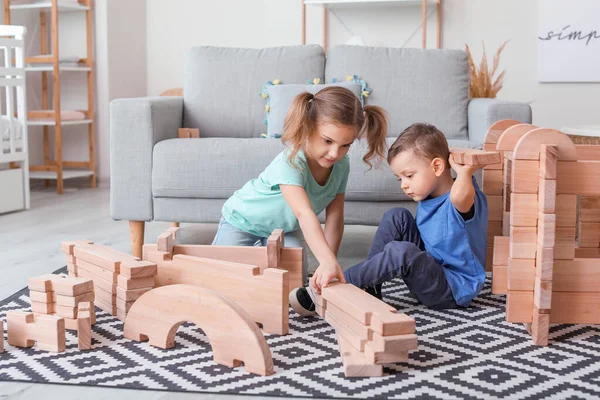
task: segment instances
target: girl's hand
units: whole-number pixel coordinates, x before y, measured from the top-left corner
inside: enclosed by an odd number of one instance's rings
[[[323,287],[327,287],[332,280],[336,279],[342,283],[346,283],[344,276],[343,271],[339,263],[335,262],[335,263],[320,264],[312,277],[309,282],[311,289],[320,294]]]

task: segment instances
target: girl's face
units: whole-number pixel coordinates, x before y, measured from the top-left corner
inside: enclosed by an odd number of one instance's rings
[[[439,157],[432,160],[416,155],[411,151],[402,151],[391,160],[390,167],[398,179],[401,183],[401,187],[405,194],[417,202],[425,199],[433,193],[435,198],[435,191],[437,187],[438,178],[441,174],[443,169],[441,166],[443,163]]]
[[[319,123],[307,143],[304,150],[307,158],[316,161],[322,168],[330,168],[336,163],[340,161],[347,153],[351,145],[354,141],[358,133],[356,127],[345,125],[337,125],[330,123]]]

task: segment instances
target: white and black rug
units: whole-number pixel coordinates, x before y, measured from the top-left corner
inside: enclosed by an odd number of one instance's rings
[[[175,349],[164,350],[122,338],[122,322],[97,309],[97,322],[93,329],[93,350],[79,352],[75,333],[67,330],[67,351],[59,354],[5,345],[6,351],[0,354],[0,380],[119,387],[123,388],[293,397],[346,398],[491,399],[496,398],[553,399],[600,398],[600,326],[570,325],[552,326],[549,347],[535,347],[522,325],[505,322],[504,296],[491,295],[489,283],[470,309],[433,311],[418,304],[400,280],[384,287],[384,300],[416,319],[419,349],[411,353],[408,363],[387,366],[383,378],[344,378],[334,331],[326,322],[318,318],[304,319],[292,312],[290,316],[290,334],[286,336],[267,335],[275,366],[275,374],[266,378],[246,373],[243,367],[232,369],[214,364],[209,342],[197,326],[186,324],[177,332]],[[7,310],[28,310],[28,291],[24,289],[0,303],[0,316],[5,322]]]

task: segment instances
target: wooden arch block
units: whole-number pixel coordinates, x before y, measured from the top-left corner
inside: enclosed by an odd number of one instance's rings
[[[521,122],[516,120],[508,119],[503,119],[505,120],[500,120],[492,124],[488,129],[484,137],[484,143],[494,144],[497,143],[498,139],[503,132],[507,129],[514,125],[521,124]]]
[[[530,124],[518,124],[512,126],[508,128],[502,133],[498,139],[496,148],[498,150],[509,151],[513,151],[516,144],[520,138],[528,132],[538,127]]]
[[[529,131],[519,139],[514,148],[513,159],[517,160],[540,160],[540,149],[543,144],[556,146],[558,149],[558,154],[557,159],[563,161],[578,161],[577,151],[573,142],[567,135],[555,129],[538,128]]]
[[[162,348],[170,348],[174,346],[176,330],[184,322],[193,322],[203,330],[211,344],[215,362],[231,367],[238,367],[243,361],[247,371],[260,375],[271,375],[274,371],[270,349],[260,329],[242,308],[214,291],[190,285],[181,284],[156,288],[142,295],[133,305],[127,315],[124,326],[124,337],[138,341],[149,340],[150,345]]]

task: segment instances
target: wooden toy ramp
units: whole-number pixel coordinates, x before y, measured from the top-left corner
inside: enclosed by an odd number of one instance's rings
[[[493,241],[493,274],[492,291],[496,294],[507,294],[507,321],[522,322],[529,328],[535,344],[544,345],[548,343],[549,323],[600,323],[600,146],[588,145],[574,145],[568,136],[556,130],[540,128],[515,121],[500,121],[489,127],[484,148],[500,151],[504,157],[501,169],[484,169],[484,190],[488,198],[490,221],[489,235]]]
[[[192,322],[201,328],[209,340],[212,347],[214,362],[231,367],[238,367],[243,362],[247,371],[261,375],[273,375],[273,362],[270,350],[261,331],[247,313],[234,303],[228,300],[216,292],[190,285],[171,285],[154,289],[144,294],[133,304],[126,318],[124,326],[124,337],[138,341],[149,340],[150,345],[166,349],[174,347],[175,335],[178,328],[184,322]]]

